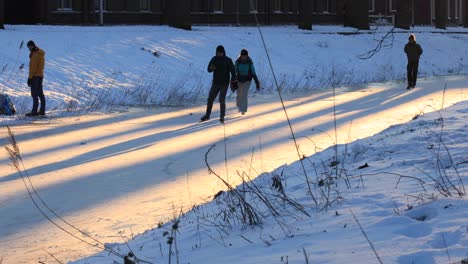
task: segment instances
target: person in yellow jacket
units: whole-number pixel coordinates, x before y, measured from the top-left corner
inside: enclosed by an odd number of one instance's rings
[[[31,89],[31,95],[33,99],[33,104],[32,111],[25,116],[44,116],[45,114],[46,102],[43,90],[43,83],[45,60],[45,52],[41,49],[37,47],[35,43],[32,40],[27,43],[27,46],[30,51],[29,75],[28,80],[28,85]],[[39,98],[41,103],[39,111],[38,110],[39,102]]]

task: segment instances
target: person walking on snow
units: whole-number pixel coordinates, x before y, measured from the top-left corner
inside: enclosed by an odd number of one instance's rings
[[[223,46],[219,45],[216,49],[216,55],[210,61],[207,69],[209,73],[213,73],[213,79],[212,84],[207,102],[206,114],[201,118],[201,122],[209,120],[211,113],[214,101],[219,93],[220,113],[220,122],[224,124],[224,120],[226,109],[226,96],[231,80],[231,87],[236,81],[236,75],[233,62],[231,58],[227,57],[225,50]]]
[[[25,116],[44,116],[45,114],[46,102],[43,90],[44,64],[45,66],[45,52],[41,49],[37,47],[35,43],[32,40],[27,43],[27,46],[30,51],[29,75],[27,83],[31,90],[31,95],[33,99],[33,104],[32,111]],[[39,98],[41,103],[40,105],[40,109],[38,112]]]
[[[409,41],[405,46],[404,50],[407,56],[408,61],[407,68],[407,74],[408,84],[407,89],[415,88],[417,80],[418,69],[420,56],[422,55],[423,51],[421,47],[417,42],[416,44],[416,37],[413,33],[409,37]]]
[[[236,61],[235,65],[238,84],[237,95],[237,107],[239,111],[243,116],[247,112],[248,104],[248,93],[251,83],[252,79],[254,79],[256,86],[256,90],[259,91],[260,89],[260,84],[257,76],[255,70],[252,59],[250,58],[246,49],[242,49],[239,57]]]

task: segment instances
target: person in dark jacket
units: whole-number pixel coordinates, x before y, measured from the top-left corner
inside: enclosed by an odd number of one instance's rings
[[[255,69],[252,59],[250,58],[246,49],[242,49],[239,57],[236,61],[235,65],[238,84],[237,95],[237,106],[239,111],[243,116],[247,112],[248,104],[248,93],[251,83],[252,79],[254,79],[256,86],[257,91],[261,90],[260,89],[260,85]]]
[[[43,83],[45,60],[45,52],[41,49],[37,47],[35,43],[31,39],[27,44],[28,49],[30,50],[30,54],[29,73],[27,84],[31,89],[31,95],[33,99],[33,104],[32,111],[25,116],[44,116],[45,114],[46,102],[43,90]],[[39,102],[39,98],[41,103],[39,112],[38,110]]]
[[[418,70],[420,56],[422,55],[423,51],[421,47],[417,42],[416,44],[416,38],[414,34],[409,35],[409,41],[405,46],[404,50],[407,56],[408,61],[407,68],[407,74],[408,84],[407,89],[410,89],[415,87],[416,86]]]
[[[236,75],[234,65],[232,59],[226,56],[225,48],[221,45],[216,48],[216,55],[210,61],[208,65],[208,72],[213,74],[213,79],[211,88],[209,94],[207,105],[206,113],[201,119],[202,122],[210,119],[210,117],[214,101],[219,93],[220,113],[220,122],[224,124],[224,120],[226,109],[226,105],[225,101],[230,82],[232,86],[236,81]]]

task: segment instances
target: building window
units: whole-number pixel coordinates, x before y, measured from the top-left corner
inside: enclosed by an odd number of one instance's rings
[[[278,13],[282,12],[282,0],[274,0],[274,12]]]
[[[460,16],[459,14],[460,21],[459,19],[460,23],[460,24],[464,24],[465,19],[468,19],[468,17],[466,17],[463,13],[464,8],[467,8],[463,6],[465,5],[464,4],[463,1],[460,0],[459,11],[460,9]]]
[[[292,1],[282,1],[282,12],[289,13],[293,13],[293,5]]]
[[[397,12],[397,1],[399,0],[389,0],[389,6],[390,12]]]
[[[72,0],[58,0],[58,10],[72,10]]]
[[[375,0],[369,0],[369,12],[375,12]]]
[[[460,0],[458,2],[458,12],[459,10],[458,17],[460,25],[462,25],[464,21],[464,18],[465,20],[463,13],[463,2],[464,1]]]
[[[451,18],[451,1],[449,1],[451,0],[447,1],[447,5],[448,17],[449,21]]]
[[[431,16],[432,20],[434,21],[436,19],[435,8],[435,0],[431,0],[430,2]]]
[[[331,14],[331,8],[332,6],[331,1],[333,0],[323,0],[319,1],[313,1],[313,13]]]
[[[95,0],[94,2],[95,4],[95,10],[100,10],[100,2],[102,1],[103,3],[102,2],[103,6],[103,10],[106,10],[106,0]]]
[[[224,9],[223,8],[223,0],[214,0],[213,3],[213,11],[216,13],[222,13]]]
[[[455,0],[454,7],[455,12],[454,13],[455,19],[458,20],[460,16],[460,0]]]
[[[251,13],[257,13],[258,11],[258,0],[249,0],[250,10]]]
[[[331,11],[331,0],[326,0],[325,6],[325,10],[322,12],[325,13],[329,14]]]
[[[143,11],[148,11],[152,10],[150,8],[150,0],[140,0],[140,10]]]

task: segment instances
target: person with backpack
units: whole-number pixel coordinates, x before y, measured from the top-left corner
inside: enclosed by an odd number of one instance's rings
[[[247,112],[248,104],[248,94],[252,79],[254,79],[256,86],[256,90],[259,91],[260,89],[260,83],[257,76],[252,59],[250,58],[246,49],[242,49],[239,57],[236,61],[235,65],[238,85],[237,92],[237,106],[239,111],[243,116]]]
[[[26,116],[44,116],[46,107],[46,101],[43,90],[43,83],[45,60],[45,52],[41,49],[37,47],[35,43],[32,40],[27,43],[27,46],[30,51],[29,75],[27,83],[31,90],[31,95],[33,99],[33,106],[31,112],[26,114]],[[39,102],[39,98],[41,102],[39,112],[38,110]]]
[[[226,109],[226,97],[230,82],[232,87],[236,81],[236,74],[233,63],[232,59],[226,56],[225,50],[223,46],[219,45],[216,49],[216,55],[210,61],[207,69],[209,73],[213,73],[213,77],[212,84],[209,94],[207,105],[206,114],[202,116],[200,121],[203,122],[209,120],[211,113],[214,101],[219,93],[220,113],[220,122],[224,124],[224,120]]]
[[[417,42],[416,44],[416,37],[413,33],[409,37],[409,41],[405,46],[404,50],[407,56],[408,61],[407,68],[407,74],[408,84],[407,88],[408,90],[414,88],[415,88],[417,80],[418,69],[420,56],[422,55],[423,51],[421,47]]]

